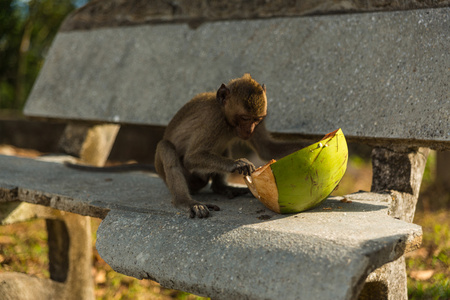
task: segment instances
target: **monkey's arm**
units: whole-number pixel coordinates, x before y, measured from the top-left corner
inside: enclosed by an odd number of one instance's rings
[[[240,174],[247,175],[251,174],[255,169],[254,165],[246,159],[242,158],[234,160],[220,155],[215,154],[211,152],[204,150],[185,155],[184,160],[184,166],[191,172],[195,172],[203,174],[220,173],[228,173],[239,172]]]
[[[290,154],[304,147],[310,145],[306,140],[296,139],[290,139],[286,140],[278,139],[274,138],[267,130],[265,126],[265,120],[255,129],[253,136],[250,140],[250,144],[260,157],[265,160],[278,159]]]

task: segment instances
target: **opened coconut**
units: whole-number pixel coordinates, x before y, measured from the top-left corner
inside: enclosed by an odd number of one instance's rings
[[[279,213],[294,213],[303,211],[315,207],[327,198],[340,182],[346,170],[348,158],[348,150],[346,141],[342,130],[340,129],[328,134],[320,141],[291,154],[277,161],[273,160],[258,169],[249,176],[244,177],[245,181],[253,195],[258,199],[267,207],[273,211]]]

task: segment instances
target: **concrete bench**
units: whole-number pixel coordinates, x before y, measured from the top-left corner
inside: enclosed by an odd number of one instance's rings
[[[229,200],[206,191],[194,196],[200,200],[216,203],[223,209],[205,220],[190,219],[171,206],[169,192],[160,179],[151,174],[137,172],[125,174],[79,172],[55,162],[0,156],[0,201],[7,202],[9,210],[1,216],[4,223],[35,215],[64,221],[49,221],[49,241],[57,258],[50,262],[51,279],[39,281],[43,294],[58,293],[69,299],[92,298],[92,288],[87,285],[89,261],[80,261],[81,252],[88,254],[89,234],[82,234],[84,250],[71,251],[57,244],[58,238],[69,242],[90,229],[83,223],[86,215],[103,219],[98,231],[96,246],[102,258],[118,272],[138,278],[153,279],[165,286],[219,299],[352,299],[374,297],[381,299],[407,299],[404,253],[419,248],[422,233],[420,227],[411,223],[429,149],[450,150],[450,133],[448,89],[448,36],[449,8],[373,13],[242,20],[227,16],[213,22],[200,17],[173,19],[125,18],[127,11],[108,12],[106,2],[94,2],[70,17],[57,36],[25,108],[25,114],[34,118],[68,120],[69,124],[60,142],[61,152],[76,156],[93,165],[104,165],[121,123],[164,127],[181,106],[197,93],[217,89],[220,84],[248,72],[268,88],[269,114],[266,125],[273,132],[299,135],[314,140],[341,126],[349,141],[372,145],[373,179],[371,191],[347,195],[351,203],[341,203],[342,197],[331,197],[314,210],[292,215],[276,215],[250,196]],[[14,293],[23,282],[37,284],[35,279],[22,275],[0,274],[0,290],[6,295]],[[39,204],[39,209],[25,211],[26,203]],[[77,286],[77,279],[82,277],[84,286]],[[99,15],[82,15],[93,10]]]

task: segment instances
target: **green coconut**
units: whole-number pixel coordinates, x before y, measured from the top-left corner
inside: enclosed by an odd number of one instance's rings
[[[340,182],[347,168],[348,154],[348,149],[345,137],[341,129],[339,129],[328,134],[320,141],[291,154],[277,161],[273,160],[258,169],[249,176],[244,177],[246,183],[254,196],[258,199],[268,208],[278,213],[296,213],[310,209],[318,205],[327,198]]]

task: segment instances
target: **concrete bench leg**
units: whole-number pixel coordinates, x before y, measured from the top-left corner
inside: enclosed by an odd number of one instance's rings
[[[381,193],[383,192],[390,193],[392,200],[390,204],[389,214],[394,217],[411,223],[413,220],[423,174],[429,152],[428,148],[411,149],[403,148],[390,149],[382,148],[375,148],[372,153],[373,177],[371,191]],[[408,299],[405,260],[403,256],[401,258],[378,269],[369,275],[358,299]]]
[[[371,273],[366,280],[365,284],[362,291],[359,296],[359,300],[408,300],[407,291],[407,278],[405,270],[405,261],[404,256],[395,261],[385,265]]]
[[[49,246],[49,262],[50,278],[56,282],[65,282],[64,299],[94,299],[94,290],[92,274],[92,241],[90,217],[81,216],[76,214],[58,211],[62,218],[60,219],[47,219],[48,242]]]
[[[46,220],[48,234],[50,279],[43,279],[20,273],[6,273],[0,274],[0,295],[2,295],[2,299],[9,300],[21,299],[25,300],[32,299],[65,299],[69,300],[82,299],[94,299],[94,289],[92,275],[92,244],[90,218],[70,213],[51,210],[52,219]]]
[[[0,274],[0,291],[1,299],[63,299],[67,300],[76,299],[94,299],[94,289],[92,275],[92,244],[90,218],[45,207],[26,203],[12,202],[18,199],[17,191],[5,195],[0,192],[0,197],[5,201],[12,201],[0,207],[0,220],[2,224],[12,223],[37,217],[46,218],[46,222],[48,234],[50,279],[42,279],[18,273],[6,273]],[[119,129],[120,125],[106,124],[92,125],[80,122],[74,122],[66,126],[64,133],[59,142],[59,151],[78,157],[86,163],[98,166],[103,166],[110,152]]]
[[[60,152],[78,157],[86,163],[96,166],[103,166],[105,163],[108,157],[120,127],[119,125],[111,124],[105,124],[93,125],[74,122],[76,123],[69,123],[66,127],[64,133],[59,142],[59,146],[58,147]]]

